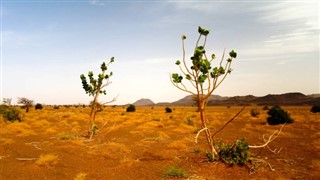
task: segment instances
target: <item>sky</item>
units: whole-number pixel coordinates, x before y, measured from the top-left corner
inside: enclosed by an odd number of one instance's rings
[[[114,104],[123,104],[132,103],[141,98],[148,98],[155,102],[172,102],[180,99],[189,94],[174,87],[169,80],[170,73],[180,72],[175,63],[177,59],[182,59],[181,35],[185,34],[187,38],[185,41],[187,62],[192,55],[198,34],[198,25],[210,30],[206,47],[208,54],[215,53],[220,60],[224,49],[228,52],[233,49],[239,54],[232,64],[233,71],[213,94],[224,96],[249,95],[263,96],[269,94],[278,94],[290,92],[300,92],[306,94],[320,93],[319,22],[320,3],[316,1],[222,1],[134,1],[68,0],[1,0],[1,79],[0,98],[12,98],[12,103],[16,105],[18,97],[25,97],[43,104],[69,104],[88,103],[92,100],[82,88],[80,75],[93,71],[96,76],[99,72],[100,64],[104,61],[108,62],[112,56],[116,61],[108,67],[114,74],[110,79],[112,83],[106,89],[108,95],[99,97],[102,102],[118,97]]]

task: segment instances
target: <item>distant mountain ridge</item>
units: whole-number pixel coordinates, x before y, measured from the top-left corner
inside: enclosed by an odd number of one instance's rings
[[[152,100],[148,99],[141,98],[143,99],[140,99],[133,103],[133,105],[138,106],[146,106],[155,105],[155,104]]]
[[[297,92],[290,92],[292,93],[276,94],[269,94],[265,96],[255,96],[251,95],[241,96],[225,97],[217,95],[211,95],[208,102],[208,106],[221,105],[311,105],[320,104],[320,94],[305,95],[301,93]],[[192,94],[171,103],[168,102],[156,104],[149,99],[140,99],[133,104],[139,106],[156,105],[163,105],[167,106],[172,105],[183,106],[196,105],[196,99]]]

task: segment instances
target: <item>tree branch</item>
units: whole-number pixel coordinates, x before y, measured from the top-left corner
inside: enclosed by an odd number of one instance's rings
[[[262,148],[268,146],[268,144],[278,137],[282,130],[282,129],[285,125],[284,123],[279,130],[274,131],[272,135],[269,136],[268,140],[265,139],[263,135],[263,138],[265,142],[264,144],[256,146],[250,146],[249,144],[249,148]]]
[[[212,138],[218,133],[221,131],[232,121],[245,109],[245,106],[232,118],[221,128],[212,135]]]

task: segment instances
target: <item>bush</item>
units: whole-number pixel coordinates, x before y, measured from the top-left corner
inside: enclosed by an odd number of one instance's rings
[[[229,144],[221,144],[223,143],[219,142],[217,149],[219,157],[213,157],[213,155],[212,154],[207,152],[206,155],[209,161],[220,161],[230,166],[232,166],[236,164],[241,166],[243,165],[250,160],[248,156],[249,145],[245,142],[244,138],[241,140],[237,140],[234,145],[227,143]]]
[[[59,106],[54,106],[53,109],[59,109]]]
[[[37,103],[35,106],[35,110],[42,109],[43,109],[43,108],[42,104]]]
[[[250,112],[252,117],[257,117],[260,113],[260,111],[256,108],[250,110],[252,111]]]
[[[9,107],[6,105],[0,105],[0,114],[4,114],[8,109]]]
[[[292,118],[291,118],[289,113],[288,112],[283,110],[280,106],[273,106],[268,112],[269,117],[267,119],[268,124],[270,125],[274,125],[288,123],[292,123],[294,122]]]
[[[313,113],[317,113],[320,112],[320,105],[313,105],[310,111]]]
[[[127,107],[126,111],[129,112],[135,112],[136,108],[135,109],[135,105],[131,104]]]
[[[166,113],[171,113],[172,111],[173,110],[169,107],[166,107],[165,109]]]
[[[163,177],[166,178],[185,178],[187,177],[187,173],[185,172],[186,171],[176,166],[172,166],[168,167],[166,170],[165,168],[164,175]]]
[[[8,121],[12,121],[11,122],[17,121],[21,122],[21,120],[20,111],[16,109],[12,109],[5,111],[3,114],[4,119]]]

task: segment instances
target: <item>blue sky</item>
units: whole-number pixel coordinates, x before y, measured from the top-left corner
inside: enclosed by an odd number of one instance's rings
[[[187,35],[186,43],[187,57],[191,56],[197,36],[197,27],[202,26],[211,30],[207,42],[207,51],[221,57],[224,47],[227,52],[232,49],[238,51],[238,56],[233,65],[234,71],[214,93],[222,96],[245,95],[251,94],[259,96],[291,92],[301,92],[305,94],[320,93],[319,66],[319,2],[315,1],[181,1],[101,1],[96,0],[62,1],[35,1],[1,0],[1,98],[12,98],[15,104],[17,97],[26,97],[40,103],[51,104],[68,104],[87,103],[92,99],[83,91],[79,75],[92,70],[97,74],[102,61],[108,61],[113,55],[116,61],[110,67],[114,74],[111,85],[107,87],[108,96],[101,96],[100,101],[107,101],[118,95],[117,104],[132,103],[141,98],[149,98],[155,102],[171,102],[188,95],[174,87],[169,81],[169,73],[179,72],[174,62],[182,57],[181,44],[181,34]]]

